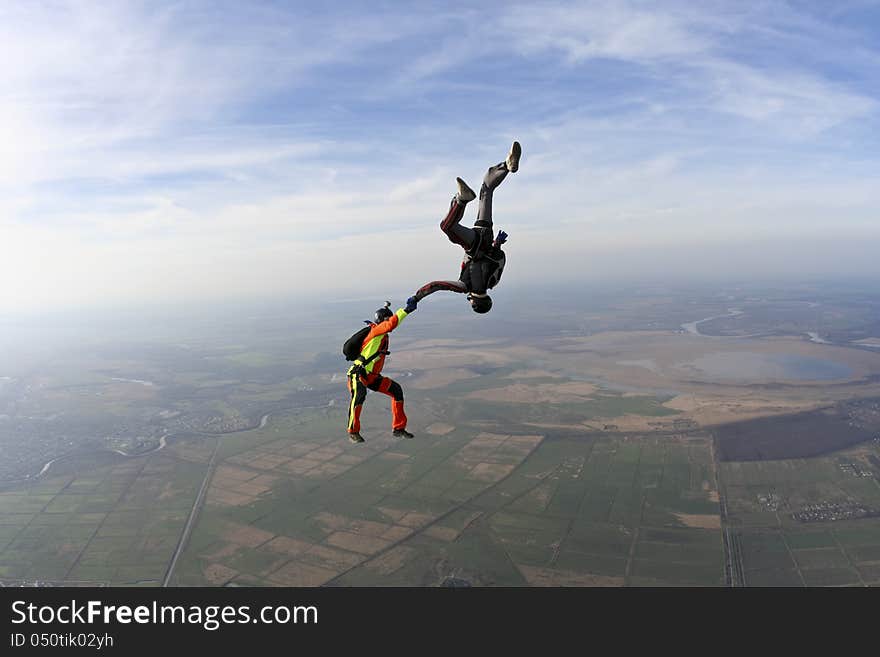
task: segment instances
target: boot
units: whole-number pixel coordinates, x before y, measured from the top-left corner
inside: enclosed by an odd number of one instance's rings
[[[461,177],[457,177],[456,180],[458,187],[458,191],[457,198],[460,203],[464,204],[476,198],[476,194]]]
[[[518,141],[514,141],[505,162],[509,172],[514,173],[518,170],[519,162],[521,155],[521,146]]]

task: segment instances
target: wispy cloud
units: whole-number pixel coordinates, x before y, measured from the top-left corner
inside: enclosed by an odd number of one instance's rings
[[[274,140],[265,157],[270,160],[281,150],[300,147],[301,135],[273,130],[273,116],[262,117],[263,133],[250,129],[249,142],[242,145],[242,125],[252,124],[254,105],[294,93],[305,79],[331,63],[357,61],[369,47],[393,38],[373,16],[357,16],[345,23],[330,16],[297,16],[267,7],[217,6],[213,3],[20,3],[0,8],[0,58],[17,64],[0,69],[0,136],[4,143],[0,163],[6,181],[29,182],[75,176],[95,167],[94,158],[114,157],[123,176],[145,173],[142,154],[147,153],[153,164],[147,169],[177,172],[187,163],[177,158],[180,141],[190,148],[189,164],[214,169],[229,161],[217,156],[218,144],[243,147],[244,153],[231,159],[262,159],[254,150],[263,141]],[[283,97],[276,120],[286,123],[297,120],[289,105],[297,100]],[[193,150],[202,143],[205,147],[201,154]]]
[[[696,16],[689,12],[657,8],[656,4],[621,2],[591,2],[550,5],[530,5],[514,7],[504,18],[502,26],[510,32],[518,49],[526,56],[545,51],[560,52],[568,64],[576,64],[589,59],[604,58],[647,63],[703,53],[711,49],[712,41],[709,35],[704,33],[705,16]]]
[[[0,5],[0,58],[17,64],[0,70],[0,309],[37,305],[311,289],[316,269],[329,272],[320,284],[339,291],[359,279],[362,255],[393,258],[394,267],[371,269],[371,285],[409,289],[429,278],[454,276],[458,251],[440,236],[437,225],[460,174],[475,187],[487,165],[500,161],[510,140],[518,137],[527,148],[523,168],[500,191],[495,205],[499,226],[511,229],[511,282],[527,266],[530,279],[554,279],[547,252],[581,261],[585,250],[613,265],[615,253],[681,244],[743,243],[747,237],[780,243],[795,233],[872,234],[880,137],[880,31],[870,21],[856,20],[871,7],[773,2],[609,2],[414,5],[331,6],[267,3],[148,2],[113,4],[62,2]]]
[[[847,89],[843,81],[834,84],[826,78],[834,74],[813,71],[808,66],[818,58],[809,50],[818,48],[838,55],[848,48],[852,35],[844,29],[833,30],[809,17],[796,14],[783,5],[750,5],[741,3],[704,7],[674,3],[663,5],[628,2],[588,3],[550,7],[534,6],[514,8],[506,18],[514,42],[525,55],[546,52],[558,52],[564,65],[574,66],[602,58],[624,62],[678,91],[676,106],[733,114],[758,123],[767,123],[793,137],[810,136],[850,120],[877,113],[879,100],[863,90]],[[871,60],[862,54],[863,63],[877,69],[876,52]],[[784,58],[778,53],[779,42],[788,42]],[[798,25],[802,31],[794,32],[784,26]]]
[[[713,89],[711,98],[717,110],[731,113],[758,122],[770,122],[781,127],[784,133],[796,137],[809,137],[851,120],[875,114],[880,106],[878,101],[866,95],[851,91],[812,75],[796,71],[769,74],[733,63],[714,61],[705,66],[706,79]]]

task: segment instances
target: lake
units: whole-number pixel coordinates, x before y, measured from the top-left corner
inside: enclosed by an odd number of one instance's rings
[[[845,379],[852,376],[852,369],[844,364],[829,360],[788,353],[763,353],[738,351],[736,352],[720,352],[707,355],[685,363],[678,363],[676,367],[687,369],[695,369],[710,378],[740,381],[769,380],[824,380]]]

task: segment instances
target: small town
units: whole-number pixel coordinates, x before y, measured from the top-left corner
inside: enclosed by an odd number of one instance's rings
[[[792,513],[793,518],[803,523],[836,521],[867,517],[877,515],[878,512],[856,503],[843,503],[821,502],[807,505],[799,511]]]

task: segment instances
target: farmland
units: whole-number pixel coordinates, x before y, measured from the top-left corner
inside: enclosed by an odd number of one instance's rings
[[[424,307],[395,332],[386,371],[404,387],[412,441],[392,438],[387,398],[369,393],[362,418],[365,444],[351,445],[344,436],[348,401],[338,344],[353,328],[337,306],[294,318],[271,312],[132,329],[125,341],[105,336],[9,352],[0,387],[0,583],[211,586],[383,585],[440,586],[875,585],[880,567],[880,450],[880,353],[866,342],[877,306],[871,298],[841,302],[816,290],[791,295],[763,292],[597,295],[573,305],[542,296],[541,306],[498,304],[490,319],[460,315],[442,299]]]

